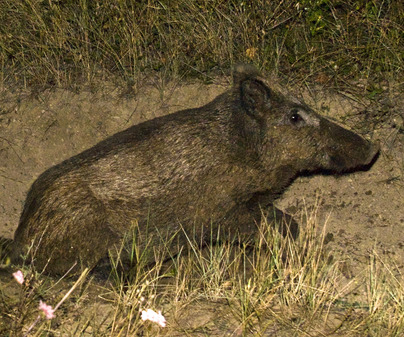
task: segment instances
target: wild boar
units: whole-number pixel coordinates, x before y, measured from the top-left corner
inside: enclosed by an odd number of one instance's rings
[[[272,203],[299,173],[326,170],[338,173],[361,168],[373,161],[378,152],[378,147],[360,136],[320,116],[307,106],[270,88],[255,68],[247,64],[235,67],[233,87],[202,107],[180,111],[139,124],[113,135],[89,149],[50,168],[40,175],[29,190],[14,241],[14,261],[30,249],[30,254],[36,266],[52,274],[63,274],[74,265],[91,268],[108,255],[109,250],[117,250],[130,233],[133,223],[137,224],[141,244],[155,246],[165,244],[174,249],[187,244],[187,233],[192,233],[202,241],[219,228],[226,236],[253,237],[264,212],[270,222],[274,215],[287,218],[291,228],[283,227],[284,234],[297,235],[297,223],[277,209],[273,211]]]

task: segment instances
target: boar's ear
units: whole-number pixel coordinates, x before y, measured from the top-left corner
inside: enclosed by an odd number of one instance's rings
[[[233,83],[236,85],[240,84],[243,80],[252,78],[256,78],[260,77],[260,73],[258,69],[254,66],[250,64],[241,63],[235,64],[233,70]]]
[[[242,81],[240,85],[241,97],[241,101],[243,106],[246,110],[248,114],[254,117],[262,118],[264,113],[270,107],[270,103],[271,91],[263,82],[257,79],[247,79]]]

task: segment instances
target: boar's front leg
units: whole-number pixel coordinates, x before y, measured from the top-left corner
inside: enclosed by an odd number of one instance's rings
[[[272,224],[277,225],[282,235],[285,237],[289,235],[294,239],[298,238],[299,232],[299,227],[298,223],[294,220],[292,216],[278,209],[273,205],[273,201],[275,197],[272,193],[268,192],[261,193],[256,193],[247,203],[247,207],[254,216],[255,218],[262,219],[262,217],[265,217],[268,224]]]
[[[232,235],[239,235],[243,238],[249,239],[253,239],[256,237],[258,226],[260,225],[261,221],[265,219],[269,225],[276,225],[280,232],[284,237],[289,236],[294,239],[298,238],[299,230],[298,223],[289,215],[274,207],[272,203],[273,195],[257,194],[246,203],[238,206],[234,208],[228,213],[224,222],[226,230]]]

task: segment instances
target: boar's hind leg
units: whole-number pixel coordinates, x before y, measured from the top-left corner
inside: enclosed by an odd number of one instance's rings
[[[47,222],[41,223],[42,227],[37,225],[39,224],[31,219],[27,219],[28,223],[25,229],[16,238],[20,244],[29,245],[34,239],[34,247],[31,253],[35,264],[39,270],[45,269],[45,272],[53,274],[63,274],[75,265],[74,270],[77,271],[84,267],[93,268],[101,258],[107,255],[108,247],[116,238],[116,234],[110,230],[109,220],[103,206],[94,198],[88,195],[85,202],[77,200],[73,197],[64,199],[63,205],[54,205],[53,210],[51,205],[45,203],[38,212],[38,219],[47,219]]]

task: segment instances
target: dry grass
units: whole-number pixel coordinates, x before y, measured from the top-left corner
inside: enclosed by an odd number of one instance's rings
[[[307,221],[298,240],[293,241],[280,235],[274,226],[263,222],[260,227],[260,235],[253,247],[230,242],[201,248],[190,238],[190,249],[164,263],[161,257],[155,265],[148,267],[141,263],[129,279],[122,280],[116,277],[120,273],[112,273],[110,280],[103,285],[88,277],[86,282],[78,281],[72,286],[72,281],[48,279],[28,267],[24,268],[25,282],[16,293],[10,295],[10,288],[16,287],[14,279],[2,285],[0,305],[2,315],[0,331],[3,336],[24,336],[38,315],[38,304],[39,298],[53,305],[66,295],[69,286],[76,288],[55,313],[57,318],[47,321],[42,316],[32,328],[29,336],[200,336],[207,335],[262,336],[276,331],[280,336],[399,336],[404,333],[404,297],[403,276],[398,273],[398,269],[386,262],[374,251],[369,257],[369,264],[364,272],[353,279],[345,278],[341,270],[347,256],[331,257],[324,242],[326,226],[320,229],[316,216],[318,207],[305,215]],[[162,310],[167,320],[167,327],[161,328],[154,323],[141,321],[140,309]]]
[[[365,91],[374,96],[382,90],[377,84],[383,78],[401,80],[403,72],[403,4],[399,1],[376,0],[372,1],[346,0],[341,2],[325,0],[241,1],[235,0],[193,1],[187,0],[138,2],[129,0],[117,1],[71,1],[3,0],[0,4],[0,81],[3,85],[22,84],[32,89],[39,89],[50,86],[76,87],[79,83],[90,82],[96,77],[115,77],[130,87],[143,80],[145,73],[155,73],[168,78],[190,76],[210,80],[209,73],[229,68],[236,62],[245,61],[252,62],[263,68],[299,81],[313,81],[329,86],[344,85],[348,79],[366,79]]]

